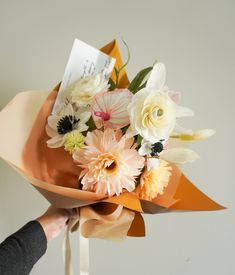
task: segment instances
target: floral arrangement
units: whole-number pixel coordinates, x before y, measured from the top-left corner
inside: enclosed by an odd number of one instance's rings
[[[62,82],[49,92],[35,91],[20,92],[0,113],[1,134],[0,141],[0,156],[13,168],[29,182],[54,206],[64,208],[75,208],[79,213],[79,219],[70,221],[66,230],[64,246],[65,270],[67,275],[72,274],[69,232],[79,230],[81,235],[80,263],[87,263],[88,253],[88,243],[81,238],[99,238],[109,240],[119,240],[127,236],[145,237],[145,226],[142,214],[152,214],[176,211],[203,211],[224,209],[224,207],[211,199],[198,189],[182,172],[178,165],[198,159],[198,155],[192,150],[183,145],[190,141],[203,140],[214,134],[212,129],[186,130],[177,123],[180,118],[194,115],[191,109],[180,106],[180,93],[170,90],[166,85],[166,70],[164,64],[157,63],[140,71],[132,81],[128,79],[125,68],[129,60],[123,64],[119,49],[115,40],[106,45],[99,51],[80,41],[74,41],[78,51],[74,53],[72,49]],[[89,265],[80,264],[81,271],[88,274]],[[93,60],[99,60],[102,64],[95,64]],[[9,125],[15,125],[13,130]]]
[[[171,176],[171,164],[180,164],[196,160],[199,156],[193,151],[183,147],[169,148],[172,139],[179,139],[185,141],[202,140],[214,134],[214,130],[206,129],[196,131],[183,129],[178,123],[179,118],[193,116],[193,111],[188,108],[180,106],[180,93],[170,90],[166,85],[166,73],[165,64],[157,63],[152,67],[146,68],[139,72],[127,88],[118,88],[118,74],[121,70],[116,68],[116,77],[115,81],[106,78],[101,74],[92,75],[79,79],[68,87],[66,93],[66,100],[60,104],[57,113],[50,115],[47,120],[46,131],[50,138],[47,142],[48,147],[55,148],[62,147],[71,154],[74,164],[83,168],[78,179],[82,189],[110,196],[119,195],[123,192],[137,191],[142,199],[151,200],[163,193]],[[138,184],[140,186],[136,191]]]

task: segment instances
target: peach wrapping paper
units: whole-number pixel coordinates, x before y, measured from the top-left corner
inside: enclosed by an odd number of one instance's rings
[[[124,193],[119,196],[107,198],[102,195],[91,192],[79,190],[78,181],[77,179],[80,172],[79,168],[73,164],[71,156],[61,148],[57,149],[51,149],[47,147],[46,142],[48,138],[45,132],[45,125],[54,103],[59,88],[59,84],[52,92],[34,91],[23,92],[18,94],[0,113],[1,132],[0,143],[0,156],[22,175],[28,181],[53,205],[65,208],[81,208],[81,221],[85,221],[80,231],[87,237],[98,237],[110,239],[111,235],[116,236],[118,231],[131,236],[145,236],[145,231],[144,224],[141,213],[160,213],[179,210],[183,211],[208,210],[218,210],[225,208],[212,200],[195,187],[182,173],[178,167],[174,166],[170,181],[163,195],[160,195],[152,201],[148,201],[140,200],[137,193]],[[115,40],[100,49],[111,56],[117,58],[116,67],[122,66],[122,62],[119,50]],[[128,78],[124,69],[120,75],[120,87],[127,87],[128,83]],[[119,215],[113,215],[114,220],[112,226],[107,215],[112,215],[118,210],[112,205],[120,205],[119,211]],[[95,226],[93,216],[97,220],[103,221],[99,227]],[[119,230],[125,223],[125,230]],[[88,205],[92,205],[92,212]],[[94,232],[90,228],[96,228]]]
[[[59,84],[52,92],[34,91],[23,92],[18,94],[0,113],[1,132],[0,143],[0,156],[12,166],[32,184],[50,203],[59,207],[70,208],[75,208],[93,204],[98,208],[101,200],[105,203],[103,208],[108,210],[110,203],[123,206],[122,211],[128,209],[134,212],[134,219],[130,217],[130,223],[128,235],[137,236],[143,236],[145,232],[143,220],[140,213],[159,213],[178,210],[217,210],[225,208],[212,200],[195,187],[182,173],[176,166],[173,166],[173,172],[168,186],[165,190],[164,194],[159,196],[151,202],[138,199],[137,193],[124,193],[117,197],[106,198],[102,195],[91,192],[79,190],[77,178],[80,172],[79,168],[74,165],[70,156],[63,148],[55,149],[48,148],[46,144],[47,136],[45,132],[45,125],[54,103],[59,88]],[[116,68],[122,65],[120,53],[115,40],[100,49],[111,56],[116,58]],[[120,76],[120,87],[126,87],[129,82],[124,69]],[[81,231],[88,237],[86,231]],[[97,235],[94,232],[90,233],[93,236]],[[120,219],[119,215],[116,219]],[[112,231],[114,235],[113,227]]]

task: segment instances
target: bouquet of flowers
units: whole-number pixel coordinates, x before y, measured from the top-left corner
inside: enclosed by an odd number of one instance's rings
[[[53,205],[66,208],[77,208],[80,213],[80,219],[69,226],[69,230],[75,230],[79,227],[82,235],[87,238],[119,239],[125,236],[145,236],[144,220],[141,213],[160,213],[172,211],[218,210],[224,208],[199,191],[183,174],[178,165],[198,159],[198,155],[192,150],[183,145],[183,142],[206,139],[215,133],[210,129],[193,130],[185,129],[178,124],[182,117],[193,116],[193,111],[180,105],[180,93],[172,90],[166,86],[166,69],[164,64],[158,62],[140,71],[133,80],[129,81],[125,69],[129,59],[129,49],[127,62],[123,64],[117,44],[115,40],[108,44],[99,51],[76,39],[62,81],[52,92],[31,91],[18,94],[0,113],[0,121],[2,130],[0,146],[0,156],[23,176]]]

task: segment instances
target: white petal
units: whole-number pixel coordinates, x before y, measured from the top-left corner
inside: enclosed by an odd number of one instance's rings
[[[50,127],[51,128],[56,131],[58,122],[60,118],[59,116],[54,115],[50,115],[48,118],[48,124]]]
[[[168,90],[168,94],[171,99],[177,104],[181,103],[180,102],[181,97],[181,93],[180,92],[172,91]]]
[[[215,130],[211,129],[200,129],[202,130],[198,130],[194,132],[195,138],[199,140],[203,140],[206,139],[215,134]]]
[[[90,118],[91,116],[91,112],[87,111],[85,112],[84,112],[80,114],[79,115],[78,117],[82,123],[86,123]]]
[[[67,115],[67,116],[72,115],[73,116],[74,115],[74,111],[72,106],[70,103],[66,105],[62,110],[60,114],[61,117],[63,117]]]
[[[56,130],[53,129],[47,124],[45,128],[46,132],[49,137],[53,137],[57,135],[58,134]]]
[[[63,146],[64,142],[64,136],[62,135],[58,135],[56,136],[55,136],[47,141],[47,144],[49,148],[58,148],[62,146]]]
[[[160,89],[164,86],[166,79],[166,69],[164,64],[162,63],[159,63],[155,64],[151,72],[148,80],[147,83],[146,87],[148,88],[155,89]]]
[[[126,137],[129,138],[130,138],[138,134],[138,132],[130,126],[129,127],[126,132]]]
[[[147,170],[150,171],[152,169],[156,170],[158,168],[159,164],[159,159],[155,158],[147,158]]]
[[[160,154],[160,158],[168,162],[174,163],[177,164],[182,164],[188,162],[192,162],[199,158],[199,157],[193,150],[184,148],[174,148],[166,150],[165,150]]]
[[[151,143],[150,143],[147,141],[146,141],[143,139],[141,143],[141,146],[139,150],[138,151],[138,152],[141,156],[150,155],[151,151]]]
[[[148,153],[148,149],[147,151],[146,148],[143,144],[139,149],[138,151],[139,155],[143,156],[148,155],[149,151]]]
[[[191,129],[187,129],[183,127],[178,124],[176,124],[173,132],[180,133],[186,133],[190,135],[193,135],[193,130]]]
[[[177,105],[176,110],[176,117],[179,118],[183,117],[192,116],[194,115],[194,112],[190,109],[189,108]]]
[[[80,122],[76,128],[78,130],[81,132],[87,131],[89,127],[85,124]]]

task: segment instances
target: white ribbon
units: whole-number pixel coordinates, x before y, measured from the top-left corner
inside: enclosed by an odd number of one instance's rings
[[[72,262],[71,256],[71,252],[70,237],[69,237],[72,221],[73,220],[70,220],[68,225],[67,225],[64,237],[62,249],[63,255],[64,265],[65,271],[65,275],[73,275]]]
[[[72,264],[71,249],[70,238],[70,234],[71,230],[75,224],[80,220],[78,219],[71,219],[68,224],[66,228],[63,243],[62,249],[63,255],[64,265],[65,271],[65,275],[72,275],[74,274]],[[79,229],[79,251],[80,255],[79,256],[80,260],[80,264],[79,268],[80,270],[79,274],[82,275],[89,275],[89,239],[82,236]]]
[[[79,240],[80,246],[79,244],[80,258],[80,275],[89,275],[89,238],[84,238],[80,232],[79,230],[79,234],[80,236]]]
[[[79,252],[80,264],[79,266],[80,270],[79,275],[89,275],[89,237],[116,241],[120,241],[124,239],[127,235],[129,229],[135,217],[135,213],[133,211],[126,209],[121,205],[117,205],[117,207],[109,214],[102,214],[97,211],[95,211],[92,207],[88,206],[77,209],[79,212],[79,217],[75,219],[70,219],[66,229],[63,244],[63,254],[65,270],[65,275],[73,275],[71,253],[71,249],[69,235],[71,230],[77,230],[79,224],[79,235],[80,239],[79,244]]]

